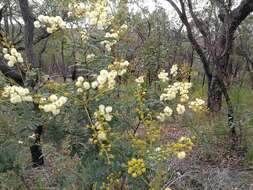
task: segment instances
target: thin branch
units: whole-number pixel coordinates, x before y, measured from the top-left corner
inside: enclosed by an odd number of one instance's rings
[[[182,10],[181,12],[180,10],[173,0],[167,0],[176,11],[181,20],[185,26],[186,28],[188,37],[193,47],[199,56],[203,64],[205,72],[209,80],[210,78],[211,80],[211,72],[209,67],[209,63],[203,50],[199,44],[196,39],[193,35],[192,28],[188,20],[186,15],[184,2],[181,0],[180,1],[181,6]]]
[[[205,28],[204,29],[205,25],[197,16],[194,12],[193,10],[192,1],[190,0],[188,0],[189,11],[192,17],[195,24],[196,25],[200,32],[203,36],[206,41],[208,38],[207,32]]]

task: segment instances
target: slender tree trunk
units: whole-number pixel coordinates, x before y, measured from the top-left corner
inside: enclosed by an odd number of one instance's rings
[[[216,112],[220,111],[222,104],[222,91],[221,91],[218,78],[217,78],[213,76],[211,80],[212,81],[208,81],[208,101],[207,99],[208,106],[211,111],[215,111]]]
[[[34,132],[35,136],[35,141],[34,143],[30,148],[31,153],[32,157],[33,167],[36,167],[44,165],[44,160],[42,151],[40,141],[41,136],[43,129],[43,127],[41,126],[37,126],[37,127]]]
[[[216,112],[221,110],[222,104],[222,97],[224,97],[227,107],[228,125],[230,129],[231,136],[235,137],[236,133],[234,121],[234,111],[232,103],[227,89],[229,88],[230,81],[230,77],[228,77],[232,75],[231,69],[229,69],[229,60],[233,44],[234,31],[229,31],[228,29],[230,26],[229,19],[228,21],[225,17],[225,21],[223,25],[222,31],[215,47],[215,51],[213,61],[214,59],[214,68],[211,79],[208,84],[208,105],[211,110]]]
[[[32,64],[33,68],[37,66],[36,61],[36,59],[33,46],[34,28],[33,21],[34,23],[34,17],[33,19],[32,13],[30,9],[28,0],[19,0],[19,3],[23,19],[25,23],[24,39],[25,43],[25,50],[28,62]]]
[[[192,49],[189,58],[190,56],[190,59],[189,72],[190,70],[188,78],[188,82],[191,82],[191,74],[194,60],[194,50]]]
[[[39,58],[38,57],[39,63],[39,67],[42,71],[43,62],[43,58],[42,60],[43,57],[44,52],[45,53],[47,47],[48,39],[50,38],[47,38],[43,44],[43,46],[41,50],[40,51],[40,52],[38,56]]]

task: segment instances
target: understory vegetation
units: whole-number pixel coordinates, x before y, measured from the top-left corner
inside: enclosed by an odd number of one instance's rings
[[[251,34],[253,4],[251,0],[232,1],[228,0],[206,0],[205,4],[188,0],[133,1],[123,0],[50,0],[37,1],[21,0],[2,0],[0,4],[0,184],[0,190],[71,190],[244,190],[253,189],[253,59],[251,55],[253,40]]]

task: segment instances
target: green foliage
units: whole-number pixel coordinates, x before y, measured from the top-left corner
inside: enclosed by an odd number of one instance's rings
[[[0,97],[0,187],[6,188],[21,189],[28,184],[25,180],[24,174],[30,173],[33,177],[31,187],[38,189],[49,189],[53,187],[60,189],[77,189],[110,190],[118,189],[131,190],[142,189],[157,190],[164,189],[175,176],[173,169],[168,169],[169,163],[176,156],[181,159],[185,157],[185,153],[192,150],[193,144],[189,136],[195,136],[197,149],[204,157],[215,160],[219,155],[217,147],[228,150],[230,145],[228,140],[229,134],[227,123],[225,104],[223,110],[218,114],[202,112],[208,110],[192,112],[189,105],[191,100],[182,102],[180,93],[185,90],[184,83],[190,79],[195,84],[190,98],[206,97],[207,88],[199,64],[193,66],[189,65],[189,54],[192,50],[189,42],[184,40],[186,36],[183,30],[175,27],[173,21],[169,20],[164,9],[160,8],[150,14],[146,8],[142,13],[129,12],[127,1],[112,1],[114,18],[100,26],[86,27],[81,18],[67,17],[69,3],[77,3],[70,0],[47,0],[40,10],[35,9],[37,15],[44,11],[49,15],[57,14],[65,18],[68,27],[64,31],[58,30],[36,45],[35,50],[36,54],[42,56],[40,60],[43,68],[30,68],[29,63],[23,63],[26,68],[26,78],[24,86],[28,87],[33,97],[33,102],[24,102],[16,104],[11,104],[8,97]],[[247,150],[245,160],[249,162],[253,160],[253,146],[252,139],[253,135],[252,96],[251,90],[236,82],[229,93],[234,104],[237,132],[240,136],[240,148]],[[35,170],[31,169],[31,161],[29,148],[34,139],[34,131],[38,125],[43,125],[43,133],[41,137],[41,143],[46,164],[42,169]],[[43,80],[44,74],[70,76],[69,69],[77,66],[78,73],[90,86],[95,80],[100,86],[85,89],[83,80],[80,86],[74,81]],[[59,113],[55,114],[56,105],[49,99],[52,94],[58,97],[67,97],[68,101],[59,108]],[[119,74],[122,68],[115,67],[115,62],[124,63],[125,58],[130,62],[129,71],[124,75]],[[171,89],[167,95],[173,94],[173,90],[177,92],[175,97],[170,100],[162,100],[161,95],[166,88]],[[168,136],[171,131],[175,130],[172,126],[186,133],[181,138]],[[13,82],[0,75],[1,96],[4,86]],[[169,75],[171,66],[177,62],[179,69],[176,76]],[[138,171],[138,167],[129,166],[129,161],[141,160],[143,164]],[[168,76],[166,81],[158,80],[158,73],[163,70]],[[168,117],[164,110],[165,106],[171,107],[173,112]],[[127,30],[122,35],[119,28],[124,24],[128,24]],[[244,59],[237,54],[233,60],[240,62]],[[105,112],[101,106],[112,107],[112,111]],[[179,104],[185,109],[181,113],[176,109]],[[98,82],[99,75],[106,78],[105,82]],[[45,105],[53,104],[53,108],[46,111]],[[145,81],[139,82],[135,78],[144,76]],[[87,39],[82,39],[82,32],[87,32]],[[106,119],[108,112],[112,119]],[[45,53],[40,54],[45,45]],[[117,37],[105,37],[112,34]],[[108,48],[106,43],[113,44]],[[118,74],[112,78],[113,72]],[[40,29],[35,29],[36,35]],[[44,169],[49,173],[43,174]],[[164,119],[160,119],[163,113]]]

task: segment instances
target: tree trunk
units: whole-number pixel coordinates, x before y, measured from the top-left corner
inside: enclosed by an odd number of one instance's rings
[[[1,58],[0,60],[0,72],[2,72],[6,77],[10,78],[16,82],[17,83],[21,85],[25,84],[24,83],[23,78],[25,78],[25,74],[24,76],[23,73],[19,73],[11,68],[5,64],[5,63]]]
[[[31,153],[32,157],[33,167],[37,167],[43,165],[44,165],[44,160],[42,151],[40,143],[40,138],[42,133],[43,127],[41,126],[37,126],[37,127],[34,132],[35,136],[35,141],[34,143],[30,148]]]
[[[219,79],[215,78],[217,77],[212,77],[211,81],[208,81],[208,99],[207,101],[208,107],[211,111],[215,111],[216,112],[220,111],[222,104],[222,92],[219,83]]]
[[[34,67],[37,67],[35,54],[34,51],[33,45],[34,29],[34,24],[33,26],[34,19],[32,15],[32,13],[29,6],[28,0],[19,0],[19,3],[23,19],[25,23],[24,40],[25,46],[25,50],[28,62]]]
[[[232,126],[231,130],[232,134],[235,134],[235,127],[233,123],[234,118],[233,113],[233,107],[228,94],[227,89],[229,85],[229,75],[232,75],[228,70],[229,57],[230,55],[234,39],[234,34],[237,29],[241,23],[253,10],[253,0],[242,0],[238,6],[232,10],[230,3],[226,6],[224,1],[217,1],[218,8],[219,12],[219,18],[221,22],[221,30],[217,30],[218,39],[214,39],[210,38],[208,26],[204,21],[197,16],[193,10],[192,1],[190,0],[186,1],[182,0],[174,1],[176,0],[167,0],[170,4],[175,10],[183,23],[185,25],[188,37],[192,45],[196,52],[199,56],[203,64],[204,68],[208,81],[208,105],[211,111],[220,111],[222,104],[222,96],[223,94],[227,104],[228,118],[229,127]],[[194,23],[198,29],[202,36],[204,41],[205,47],[209,49],[213,58],[212,61],[209,61],[204,48],[202,48],[193,32],[192,27],[189,21],[186,6],[188,3],[188,9]],[[214,25],[211,22],[209,26]],[[214,68],[211,70],[210,65]]]

